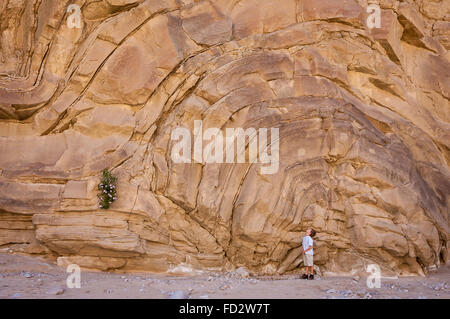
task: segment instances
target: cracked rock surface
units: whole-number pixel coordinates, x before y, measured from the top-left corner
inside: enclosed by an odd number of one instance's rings
[[[450,115],[449,2],[436,0],[381,1],[381,28],[367,28],[366,0],[217,0],[213,1],[141,0],[76,0],[81,10],[82,28],[69,28],[67,7],[72,1],[5,0],[0,3],[0,229],[0,247],[8,251],[44,255],[63,265],[74,263],[89,269],[164,272],[185,264],[200,269],[228,271],[243,266],[252,274],[286,274],[301,267],[301,240],[307,227],[315,227],[315,262],[322,272],[354,274],[374,262],[386,272],[399,275],[422,274],[449,261],[450,141]],[[170,135],[177,126],[193,130],[195,120],[203,120],[203,129],[252,128],[279,128],[279,170],[274,174],[260,174],[261,163],[174,163],[170,155],[175,144]],[[95,191],[103,168],[111,169],[118,178],[117,199],[107,211],[99,209]]]

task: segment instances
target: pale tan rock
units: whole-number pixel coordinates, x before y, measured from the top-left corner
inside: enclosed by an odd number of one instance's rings
[[[63,198],[87,198],[87,181],[68,181],[64,188],[64,191],[62,195]]]
[[[362,8],[356,1],[352,0],[334,0],[322,1],[318,2],[313,0],[305,0],[300,3],[300,7],[302,8],[300,15],[303,21],[318,20],[339,20],[337,19],[349,20],[355,23],[362,12]]]
[[[446,21],[437,21],[433,26],[433,38],[435,38],[442,43],[443,46],[448,50],[450,46],[450,22]]]
[[[232,30],[232,21],[222,13],[209,1],[205,1],[196,5],[181,10],[181,15],[183,28],[196,43],[201,44],[212,45],[225,42],[230,39]]]
[[[381,16],[382,22],[380,28],[372,28],[370,32],[374,39],[378,41],[385,50],[387,55],[394,63],[401,64],[401,60],[403,59],[403,53],[401,48],[400,41],[402,35],[404,31],[404,29],[399,21],[398,21],[396,13],[390,10],[382,10]]]
[[[315,262],[325,274],[339,273],[352,274],[364,272],[368,262],[380,264],[383,272],[402,275],[419,274],[449,261],[450,139],[449,71],[447,1],[381,1],[381,28],[368,29],[365,0],[291,0],[193,1],[117,0],[91,1],[82,6],[82,29],[67,26],[67,1],[4,1],[0,3],[0,82],[0,245],[13,251],[57,258],[62,267],[74,262],[86,269],[166,272],[182,265],[197,269],[229,270],[244,267],[252,274],[284,274],[302,267],[301,244],[306,228],[315,227]],[[204,130],[218,127],[223,134],[227,128],[279,128],[279,167],[275,174],[261,174],[262,163],[176,163],[171,159],[173,130],[180,126],[192,132],[195,120],[202,120]],[[108,211],[98,208],[97,187],[104,167],[118,177],[117,198]]]
[[[246,0],[238,3],[234,6],[230,14],[233,21],[233,34],[236,39],[241,39],[251,35],[275,31],[296,23],[296,3],[292,0],[285,0],[281,6],[277,3],[269,0]]]
[[[81,269],[94,270],[101,270],[105,271],[119,268],[123,267],[126,263],[126,258],[103,257],[83,256],[66,256],[62,257],[57,257],[57,265],[66,268],[70,265],[78,265]]]

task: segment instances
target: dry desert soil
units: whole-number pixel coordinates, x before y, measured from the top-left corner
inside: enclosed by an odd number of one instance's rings
[[[317,277],[312,281],[300,279],[298,275],[292,275],[277,277],[253,277],[243,278],[235,272],[223,273],[206,272],[159,274],[139,273],[127,274],[121,273],[81,271],[81,288],[68,288],[66,282],[68,275],[65,269],[40,258],[0,253],[0,299],[11,298],[17,299],[28,298],[66,298],[70,299],[85,298],[168,298],[175,299],[184,298],[188,299],[243,298],[255,299],[298,298],[339,299],[380,299],[384,298],[395,299],[450,299],[450,265],[441,267],[436,272],[430,273],[425,277],[381,278],[381,288],[369,289],[365,278],[339,277]]]

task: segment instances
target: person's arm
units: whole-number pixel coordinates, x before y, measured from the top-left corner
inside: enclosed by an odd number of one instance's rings
[[[309,245],[310,244],[307,249],[303,249],[305,248],[303,246],[302,253],[303,254],[308,251],[312,249],[313,247],[313,242],[311,239],[310,241]]]
[[[314,246],[309,246],[307,249],[303,250],[303,253],[308,251],[312,249],[313,247]]]
[[[312,246],[308,246],[307,250],[306,248],[305,250],[303,246],[302,250],[302,254],[303,254],[307,251],[308,251],[313,248]]]

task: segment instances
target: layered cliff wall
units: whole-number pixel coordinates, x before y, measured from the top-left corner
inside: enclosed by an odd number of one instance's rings
[[[0,7],[0,247],[13,251],[58,257],[61,264],[74,262],[86,268],[163,271],[183,262],[204,269],[227,269],[242,265],[259,274],[287,273],[301,264],[301,239],[308,226],[317,229],[315,262],[324,271],[349,272],[374,262],[397,274],[417,274],[449,261],[450,140],[450,2],[443,0],[378,1],[354,0],[230,0],[204,1],[178,0],[153,1],[113,0],[94,1],[38,0],[4,0]],[[173,130],[182,127],[194,133],[194,121],[201,120],[203,131],[216,127],[225,136],[226,129],[278,128],[278,140],[268,138],[269,146],[279,145],[276,173],[262,174],[262,161],[217,163],[204,162],[178,163],[173,160]],[[99,208],[96,193],[102,169],[109,168],[118,178],[117,199],[108,211]],[[380,6],[379,25],[375,25],[377,12],[366,9],[371,5]],[[245,152],[251,147],[251,136]]]

